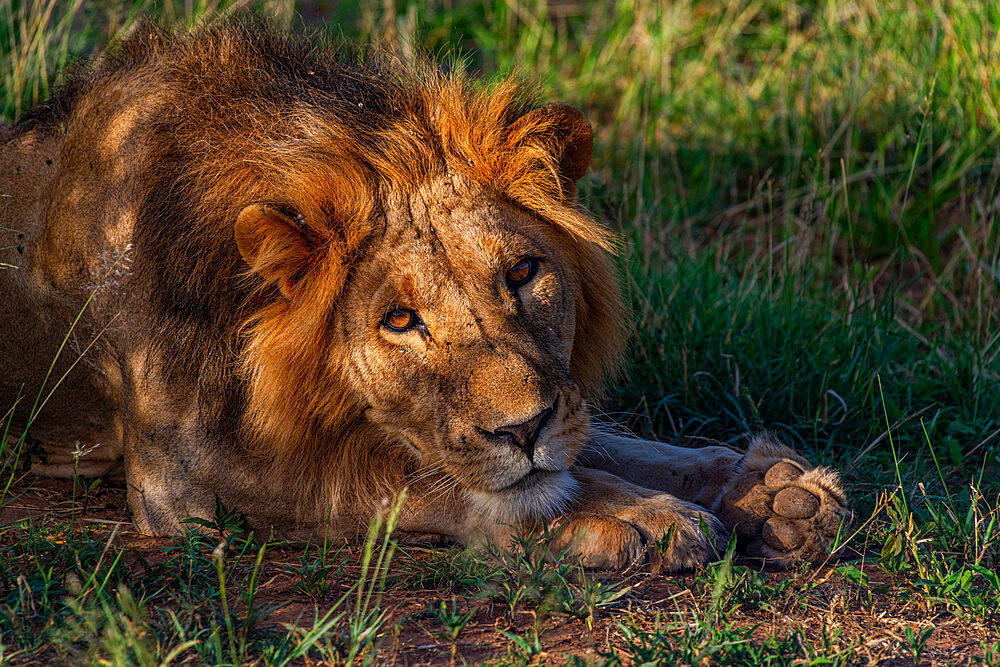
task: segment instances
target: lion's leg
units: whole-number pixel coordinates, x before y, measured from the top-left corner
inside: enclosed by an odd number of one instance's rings
[[[705,508],[672,495],[632,484],[616,476],[595,469],[575,468],[572,473],[579,485],[575,503],[565,516],[553,522],[558,528],[553,546],[557,548],[568,548],[579,556],[586,567],[621,569],[640,565],[651,571],[666,572],[698,566],[719,557],[725,549],[728,533],[717,517]]]
[[[123,447],[128,504],[137,527],[143,534],[162,536],[177,534],[184,529],[183,520],[191,518],[212,519],[215,514],[217,494],[226,508],[238,510],[255,523],[267,526],[272,508],[286,520],[294,515],[278,502],[266,502],[271,490],[257,483],[245,456],[241,456],[233,438],[224,437],[226,430],[206,419],[193,389],[167,382],[155,364],[151,367],[136,365],[130,375],[126,375],[126,393],[123,426]],[[143,359],[150,364],[156,360],[151,354]]]
[[[606,472],[574,466],[566,472],[569,479],[568,492],[557,516],[546,517],[554,538],[550,546],[557,552],[565,549],[579,557],[586,567],[618,570],[637,567],[656,572],[667,572],[701,565],[718,557],[725,549],[729,534],[716,516],[705,508],[652,489],[641,487]],[[441,482],[424,478],[408,487],[406,506],[399,518],[398,529],[407,540],[455,541],[471,545],[481,545],[487,541],[505,547],[516,530],[537,530],[539,517],[534,511],[518,519],[499,518],[493,509],[466,491],[442,492]]]
[[[214,495],[191,479],[190,466],[193,461],[182,452],[177,452],[177,440],[170,440],[170,434],[176,435],[176,429],[172,425],[158,427],[126,420],[124,451],[125,455],[127,498],[135,525],[144,534],[156,536],[174,535],[181,531],[181,521],[190,517],[212,518],[214,511]],[[181,455],[171,455],[172,451]]]
[[[788,562],[798,560],[817,561],[825,559],[846,517],[845,497],[837,474],[829,469],[813,467],[804,459],[769,436],[754,437],[745,455],[720,445],[693,449],[619,436],[601,435],[581,454],[580,465],[606,471],[643,486],[660,490],[707,507],[719,517],[726,528],[738,533],[748,553]]]

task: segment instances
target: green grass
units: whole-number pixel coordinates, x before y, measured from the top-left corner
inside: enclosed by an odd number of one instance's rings
[[[155,551],[158,559],[151,563],[133,550],[114,545],[115,532],[77,527],[70,529],[57,521],[23,521],[3,526],[4,545],[0,555],[0,662],[41,659],[72,664],[167,664],[182,655],[206,664],[246,664],[256,660],[268,665],[286,665],[307,656],[332,662],[367,663],[373,661],[386,615],[380,604],[395,546],[390,540],[401,499],[383,519],[373,520],[350,585],[340,595],[313,606],[312,617],[298,618],[281,629],[259,627],[284,603],[261,603],[257,597],[264,578],[262,564],[268,551],[282,545],[260,544],[230,524],[222,536],[190,528]]]
[[[247,7],[297,29],[304,22],[319,32],[455,57],[487,77],[514,70],[539,83],[546,97],[579,105],[595,125],[593,172],[580,183],[583,200],[623,234],[623,280],[635,309],[635,332],[628,367],[609,394],[604,417],[662,439],[713,438],[740,445],[748,432],[770,428],[813,460],[842,468],[857,512],[855,544],[876,552],[881,581],[870,580],[871,567],[843,566],[842,615],[896,601],[910,611],[995,624],[1000,613],[997,546],[1000,541],[1000,225],[1000,6],[976,0],[867,2],[751,0],[634,0],[612,3],[474,2],[381,3],[284,2],[0,0],[0,117],[8,122],[47,96],[62,70],[121,33],[140,13],[185,26]],[[151,664],[182,655],[218,665],[258,659],[270,665],[306,649],[314,659],[344,660],[352,651],[375,655],[364,628],[387,623],[377,604],[328,616],[329,633],[259,628],[269,608],[252,606],[257,545],[235,541],[214,561],[210,544],[193,532],[173,540],[157,562],[138,568],[101,533],[56,522],[0,527],[0,664],[13,654]],[[513,618],[530,610],[532,631],[509,642],[508,663],[530,662],[546,651],[545,626],[565,617],[592,628],[597,617],[612,623],[619,643],[596,648],[597,660],[613,665],[622,655],[679,664],[709,659],[749,665],[793,655],[802,664],[869,660],[833,626],[816,635],[792,628],[763,637],[733,615],[763,609],[799,610],[819,593],[798,579],[773,582],[724,561],[680,583],[708,602],[669,610],[654,625],[617,609],[614,586],[579,573],[568,563],[533,561],[536,546],[525,544],[488,562],[466,551],[434,550],[424,558],[401,558],[388,587],[435,591],[430,608],[452,657],[465,631],[463,596],[478,596]],[[330,604],[330,582],[356,575],[330,543],[315,544],[274,570],[296,578],[297,594],[312,600],[317,620]],[[934,650],[936,637],[909,625],[890,654],[917,661]],[[1000,646],[986,641],[972,652],[988,664],[1000,664]]]

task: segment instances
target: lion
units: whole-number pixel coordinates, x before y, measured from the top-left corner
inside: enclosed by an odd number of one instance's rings
[[[669,571],[696,566],[716,557],[734,531],[745,552],[783,563],[827,558],[845,518],[845,496],[836,473],[811,464],[769,436],[753,437],[745,453],[721,445],[694,449],[637,439],[595,424],[590,412],[621,361],[629,320],[614,267],[616,236],[577,202],[576,186],[592,160],[592,128],[577,108],[543,103],[513,77],[488,85],[460,72],[383,55],[348,57],[249,19],[175,34],[145,22],[94,61],[73,71],[52,98],[0,133],[0,218],[9,269],[0,272],[0,315],[9,333],[0,340],[0,395],[24,425],[42,378],[62,379],[30,426],[30,436],[45,453],[33,466],[40,475],[124,477],[133,522],[145,535],[173,535],[186,517],[212,517],[218,500],[241,511],[253,529],[300,537],[325,528],[357,534],[401,488],[409,489],[397,523],[403,538],[477,544],[541,525],[589,567]]]

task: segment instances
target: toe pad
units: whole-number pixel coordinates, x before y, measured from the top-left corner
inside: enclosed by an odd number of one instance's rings
[[[806,519],[815,515],[820,507],[820,500],[810,492],[794,486],[788,486],[780,491],[775,495],[772,507],[776,513],[784,517],[794,519]]]

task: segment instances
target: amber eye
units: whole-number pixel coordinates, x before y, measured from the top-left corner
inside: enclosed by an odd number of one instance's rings
[[[509,288],[515,289],[529,282],[534,276],[538,267],[538,260],[534,258],[523,258],[506,272],[506,281]]]
[[[392,331],[401,332],[410,329],[418,324],[420,320],[416,312],[410,309],[402,308],[396,308],[385,315],[382,324]]]

